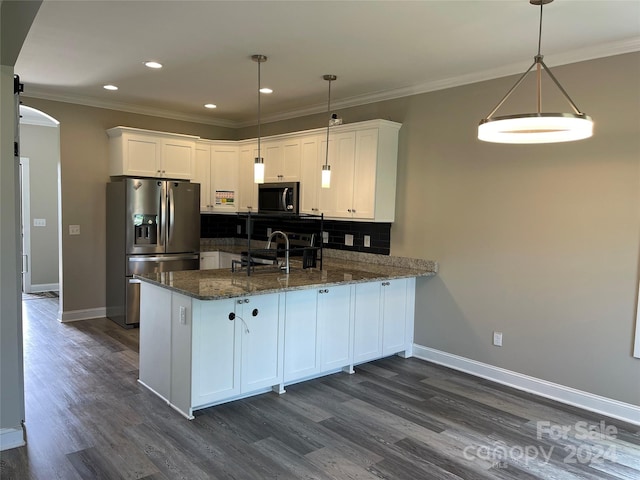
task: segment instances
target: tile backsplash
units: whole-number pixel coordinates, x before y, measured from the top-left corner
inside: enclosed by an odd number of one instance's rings
[[[358,222],[350,221],[323,220],[323,229],[328,235],[328,241],[323,245],[328,248],[385,255],[390,255],[390,237],[391,223]],[[201,214],[201,238],[247,238],[247,215],[215,214]],[[283,217],[273,217],[261,218],[259,214],[252,216],[253,225],[252,240],[267,240],[267,229],[301,233],[315,233],[320,236],[320,220],[301,217],[294,219],[290,219]],[[348,234],[353,236],[352,246],[345,245],[345,238]],[[369,247],[365,247],[365,236],[369,237]]]

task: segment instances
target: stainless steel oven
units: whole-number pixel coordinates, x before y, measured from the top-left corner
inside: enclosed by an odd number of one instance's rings
[[[289,182],[287,183],[265,183],[259,185],[258,208],[259,213],[288,213],[295,214],[299,213],[299,182]]]

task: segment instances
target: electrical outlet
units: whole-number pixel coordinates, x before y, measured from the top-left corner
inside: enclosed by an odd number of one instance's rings
[[[80,225],[69,225],[69,235],[80,235]]]
[[[242,225],[238,224],[237,227],[237,234],[241,234],[242,232]]]
[[[353,246],[353,244],[354,236],[351,234],[345,234],[345,246]]]
[[[493,335],[493,345],[496,346],[502,346],[503,334],[502,332],[495,332],[494,330]]]
[[[324,243],[328,243],[329,241],[329,232],[325,231],[323,231],[322,234],[322,242]]]
[[[272,228],[268,227],[266,231],[267,237],[271,235],[272,233]]]
[[[364,235],[364,247],[369,248],[370,248],[370,235]]]
[[[36,218],[34,218],[33,221],[33,226],[38,227],[45,227],[46,225],[46,219]]]

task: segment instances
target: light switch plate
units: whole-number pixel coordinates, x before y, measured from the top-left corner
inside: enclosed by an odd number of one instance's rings
[[[69,235],[80,235],[80,225],[69,225]]]
[[[45,227],[46,225],[46,219],[38,218],[34,218],[33,221],[33,226],[38,227]]]
[[[353,242],[354,238],[352,234],[345,234],[345,245],[348,246],[353,246]]]

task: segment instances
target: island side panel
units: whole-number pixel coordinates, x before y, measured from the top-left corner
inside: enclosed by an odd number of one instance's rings
[[[191,407],[191,373],[192,347],[193,303],[191,298],[174,292],[172,296],[171,348],[171,388],[170,401],[172,406],[189,418],[193,418]]]
[[[166,401],[170,402],[171,336],[171,292],[165,289],[141,282],[139,356],[139,381],[144,385]]]

